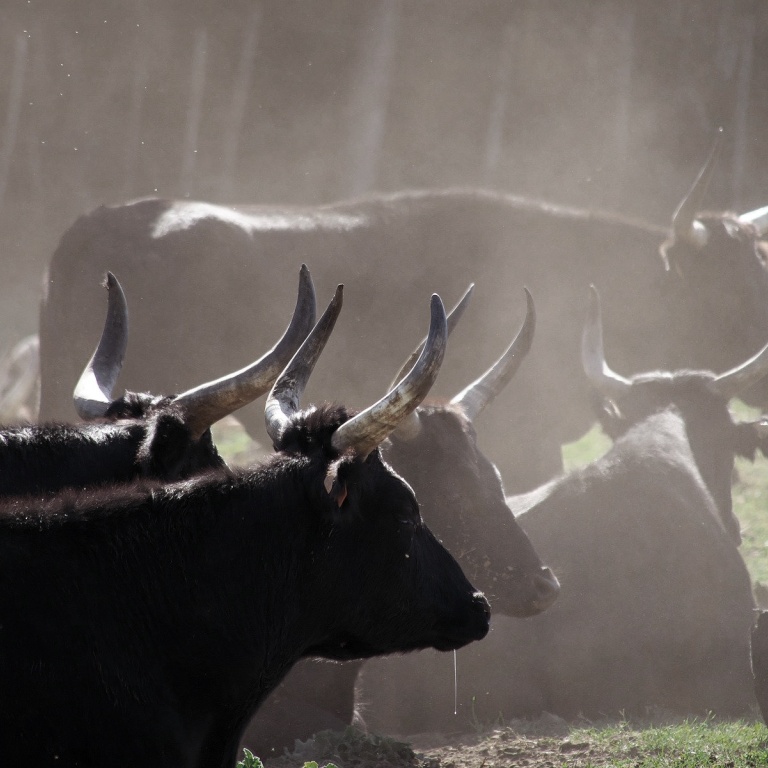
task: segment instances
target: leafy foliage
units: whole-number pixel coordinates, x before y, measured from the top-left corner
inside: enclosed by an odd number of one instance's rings
[[[254,756],[252,752],[246,748],[244,748],[244,759],[238,762],[236,768],[263,768],[263,763],[258,757]]]

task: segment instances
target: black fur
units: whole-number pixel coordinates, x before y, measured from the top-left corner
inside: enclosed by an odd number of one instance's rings
[[[616,440],[633,426],[654,414],[670,410],[678,414],[686,425],[688,443],[686,450],[691,450],[696,469],[702,476],[715,502],[722,523],[737,545],[741,543],[740,527],[732,508],[731,487],[735,455],[753,459],[759,443],[759,436],[755,424],[736,424],[729,413],[727,400],[712,386],[715,376],[711,372],[679,371],[674,373],[651,373],[638,375],[631,378],[632,385],[628,395],[597,410],[598,419],[604,431],[611,439]]]
[[[349,496],[340,510],[322,484],[330,463],[323,451],[277,455],[257,470],[211,474],[164,486],[144,482],[65,493],[44,503],[13,498],[0,509],[0,764],[54,766],[233,766],[241,733],[252,713],[298,659],[308,655],[344,660],[431,646],[448,650],[482,637],[488,629],[488,607],[422,522],[412,490],[373,453],[363,462],[350,455],[340,458]],[[297,430],[312,444],[321,444],[334,416],[322,409],[298,421]]]
[[[459,407],[448,404],[424,404],[417,409],[422,429],[416,439],[404,440],[396,433],[382,446],[382,454],[395,470],[403,475],[415,491],[425,519],[439,539],[456,558],[473,583],[489,597],[496,613],[521,617],[537,613],[553,596],[544,589],[550,585],[542,577],[543,563],[506,505],[501,478],[495,467],[479,449],[473,426]],[[355,721],[355,684],[362,662],[330,664],[307,659],[297,665],[264,704],[248,727],[243,744],[262,757],[282,754],[283,749],[292,747],[296,739],[305,740],[317,731],[332,727],[339,730]],[[331,422],[340,423],[346,418],[340,411],[337,417],[328,414]]]
[[[0,431],[0,496],[57,492],[67,487],[78,488],[107,483],[122,483],[141,477],[172,481],[191,476],[206,470],[223,468],[225,464],[214,445],[209,429],[197,440],[192,439],[180,413],[173,405],[170,397],[155,397],[145,394],[127,393],[110,407],[104,419],[75,425],[59,424],[32,425],[6,428]]]

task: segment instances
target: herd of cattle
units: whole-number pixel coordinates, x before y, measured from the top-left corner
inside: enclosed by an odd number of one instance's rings
[[[735,457],[768,453],[768,421],[735,423],[728,408],[733,397],[768,408],[768,211],[700,213],[714,154],[673,216],[671,229],[479,191],[406,193],[317,208],[229,207],[154,199],[99,209],[77,220],[60,242],[46,276],[39,325],[40,421],[0,429],[0,765],[233,767],[243,745],[266,758],[319,731],[353,724],[396,735],[467,728],[471,722],[554,713],[566,718],[662,711],[768,718],[768,614],[757,613],[730,492]],[[230,414],[274,453],[254,467],[229,468],[217,450],[209,428]],[[613,445],[583,469],[562,472],[559,449],[597,420]],[[409,356],[398,337],[417,329],[431,293],[429,334]],[[526,309],[519,331],[510,303],[525,285]],[[455,297],[472,282],[474,286],[448,315],[436,291]],[[281,333],[297,268],[300,282],[293,317]],[[333,298],[317,321],[315,285]],[[241,367],[251,353],[275,337],[280,340],[256,361]],[[479,378],[477,359],[497,359]],[[310,385],[317,405],[301,406]]]

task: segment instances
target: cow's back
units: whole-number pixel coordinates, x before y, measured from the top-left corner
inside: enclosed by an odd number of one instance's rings
[[[561,468],[560,444],[580,437],[593,421],[578,351],[589,283],[600,288],[606,322],[606,347],[617,369],[628,375],[639,370],[689,367],[725,370],[758,350],[768,325],[767,276],[748,243],[728,242],[722,231],[712,235],[713,251],[693,260],[695,274],[666,271],[658,250],[667,230],[627,219],[475,190],[404,192],[319,207],[258,206],[230,208],[195,202],[152,200],[98,209],[78,220],[62,239],[50,264],[41,311],[41,418],[73,418],[71,390],[93,347],[104,316],[98,285],[108,268],[122,281],[131,310],[130,342],[120,385],[135,391],[174,392],[189,388],[250,363],[263,338],[274,338],[284,327],[297,265],[306,261],[321,295],[330,295],[338,282],[347,284],[345,313],[310,383],[309,399],[324,399],[329,392],[353,406],[367,404],[381,394],[380,382],[394,375],[419,336],[393,340],[393,328],[424,328],[423,298],[436,291],[449,301],[475,282],[475,302],[454,335],[434,394],[453,396],[497,358],[524,312],[523,284],[531,290],[537,306],[536,341],[515,381],[477,421],[482,446],[499,467],[510,492],[525,490],[549,479]],[[265,441],[260,410],[252,405],[237,413],[250,432]]]
[[[645,350],[638,322],[660,324],[657,281],[663,277],[663,265],[654,251],[664,232],[608,216],[600,217],[488,193],[451,191],[402,194],[318,208],[252,207],[239,212],[203,204],[150,200],[97,210],[79,219],[62,239],[50,265],[41,312],[41,418],[74,418],[71,391],[94,346],[103,318],[103,299],[98,284],[108,268],[122,281],[131,311],[129,348],[119,385],[136,391],[177,392],[249,363],[263,338],[273,338],[285,324],[297,263],[308,263],[320,295],[329,295],[339,281],[347,285],[345,314],[310,384],[309,399],[332,392],[351,405],[362,405],[381,395],[381,381],[394,374],[419,336],[393,340],[392,328],[424,328],[423,298],[436,291],[449,302],[474,281],[476,301],[453,336],[435,394],[455,395],[497,358],[524,311],[522,286],[527,284],[536,301],[538,320],[535,346],[513,383],[478,424],[485,448],[500,467],[510,490],[529,487],[559,469],[559,443],[578,437],[591,423],[576,348],[588,283],[604,286],[608,313],[620,308],[610,326],[621,339],[619,353],[635,359]],[[253,435],[263,435],[260,410],[251,406],[238,413]],[[658,312],[647,315],[648,301]]]

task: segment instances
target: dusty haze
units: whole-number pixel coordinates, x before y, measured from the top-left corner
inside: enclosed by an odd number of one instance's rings
[[[767,203],[765,127],[768,110],[768,6],[755,0],[673,0],[552,2],[548,0],[438,0],[418,2],[403,0],[233,1],[225,4],[187,0],[99,2],[31,0],[4,4],[0,12],[0,223],[2,306],[0,352],[24,334],[34,332],[41,274],[61,234],[79,214],[98,205],[146,195],[183,196],[221,202],[309,203],[334,201],[367,191],[450,185],[479,185],[589,207],[609,208],[665,224],[706,154],[717,125],[728,131],[722,163],[710,193],[711,207],[745,209]]]

